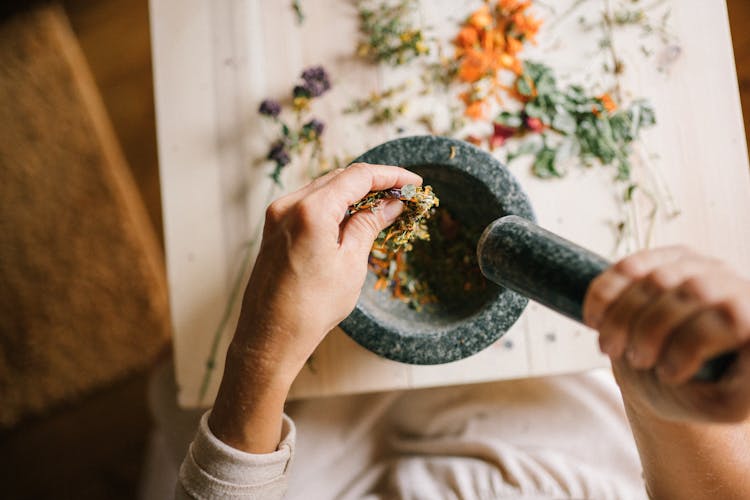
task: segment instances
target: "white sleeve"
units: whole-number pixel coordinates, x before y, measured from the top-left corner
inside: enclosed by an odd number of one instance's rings
[[[209,411],[201,419],[197,433],[180,468],[178,483],[175,496],[176,500],[189,499],[220,498],[233,499],[281,499],[284,495],[287,485],[287,471],[293,455],[295,439],[295,427],[293,422],[287,415],[283,416],[281,440],[276,451],[266,454],[251,454],[233,448],[218,439],[210,430],[207,423]]]

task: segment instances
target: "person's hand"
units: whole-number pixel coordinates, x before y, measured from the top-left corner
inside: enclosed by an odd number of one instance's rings
[[[589,287],[584,304],[584,322],[598,331],[601,351],[611,356],[615,373],[626,401],[633,410],[650,413],[668,419],[726,421],[738,421],[747,417],[750,410],[750,281],[739,276],[719,261],[699,255],[683,247],[670,247],[636,253],[618,262],[595,279]],[[694,382],[690,379],[706,361],[722,353],[737,350],[740,356],[717,383]]]
[[[366,276],[368,255],[378,233],[396,219],[404,206],[399,200],[390,200],[374,211],[361,211],[344,220],[348,207],[371,191],[412,184],[421,185],[422,179],[414,173],[397,167],[357,164],[329,173],[296,192],[274,201],[267,209],[262,244],[245,293],[240,321],[234,343],[241,345],[245,356],[248,351],[291,381],[326,333],[346,317],[355,306]]]
[[[261,247],[245,292],[237,329],[228,351],[224,375],[209,424],[220,439],[238,448],[258,452],[278,444],[278,433],[263,433],[262,426],[270,422],[275,429],[280,425],[280,409],[292,382],[323,337],[352,311],[358,299],[366,276],[368,255],[378,233],[392,223],[403,209],[402,201],[389,200],[373,211],[362,211],[346,218],[347,208],[371,191],[422,183],[421,177],[400,167],[355,164],[347,168],[333,171],[297,191],[276,200],[268,208]]]

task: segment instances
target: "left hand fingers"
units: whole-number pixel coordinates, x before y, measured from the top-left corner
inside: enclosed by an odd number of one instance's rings
[[[393,223],[402,211],[404,206],[402,202],[398,200],[387,200],[378,209],[373,211],[367,210],[356,213],[348,219],[342,228],[340,240],[340,246],[346,249],[352,248],[357,252],[364,255],[369,254],[374,241],[380,232]]]
[[[343,172],[344,172],[345,168],[339,168],[330,171],[319,177],[293,192],[279,198],[276,202],[278,210],[284,211],[323,185],[327,184],[332,179]]]
[[[422,177],[401,167],[358,163],[352,165],[310,194],[309,198],[315,198],[315,202],[330,214],[336,218],[337,224],[341,223],[349,206],[363,197],[369,192],[398,187],[408,184],[422,185]]]

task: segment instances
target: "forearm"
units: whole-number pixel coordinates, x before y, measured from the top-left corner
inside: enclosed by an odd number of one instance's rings
[[[622,385],[624,403],[641,459],[646,484],[651,498],[675,500],[687,499],[691,500],[736,499],[750,499],[750,421],[733,424],[715,424],[669,420],[660,417],[641,402],[640,398],[628,388]]]
[[[284,405],[291,382],[290,378],[242,352],[243,348],[233,344],[228,354],[224,375],[208,424],[211,430],[219,439],[232,447],[245,452],[257,454],[270,453],[276,450],[280,439]]]

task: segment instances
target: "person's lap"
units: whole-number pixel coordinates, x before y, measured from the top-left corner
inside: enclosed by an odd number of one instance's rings
[[[492,498],[544,494],[572,497],[619,498],[645,496],[640,475],[640,464],[616,386],[609,371],[603,370],[586,374],[306,400],[287,403],[286,412],[297,425],[297,446],[291,466],[287,498]],[[171,363],[157,371],[152,382],[150,398],[157,429],[148,463],[154,470],[146,471],[143,498],[148,500],[164,490],[157,483],[175,484],[178,467],[196,428],[202,411],[185,411],[176,406],[176,392]]]

